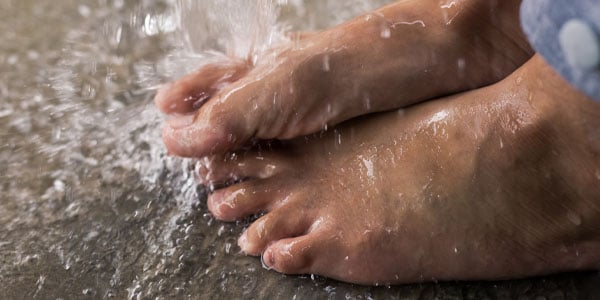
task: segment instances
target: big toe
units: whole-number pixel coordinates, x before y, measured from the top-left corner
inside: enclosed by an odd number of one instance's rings
[[[166,85],[159,90],[155,97],[155,104],[164,114],[188,114],[196,110],[207,100],[228,84],[236,81],[246,74],[249,69],[249,65],[246,61],[236,60],[232,60],[227,62],[211,64],[203,67],[197,71],[187,75],[172,83]]]
[[[222,153],[235,149],[241,145],[245,144],[251,137],[252,133],[251,127],[247,123],[246,116],[240,112],[238,108],[234,107],[230,107],[226,110],[220,111],[214,109],[217,105],[210,103],[203,107],[194,115],[188,115],[182,116],[178,115],[172,116],[168,119],[162,134],[163,140],[170,154],[185,157],[202,157],[218,153]]]

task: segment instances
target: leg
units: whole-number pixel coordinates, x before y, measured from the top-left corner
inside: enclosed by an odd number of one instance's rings
[[[262,255],[267,266],[284,273],[314,273],[346,281],[365,284],[413,282],[432,279],[459,280],[514,278],[564,271],[600,268],[600,145],[595,134],[600,126],[600,106],[571,88],[536,56],[512,75],[498,84],[452,97],[433,101],[398,112],[392,112],[348,123],[320,137],[293,140],[279,149],[240,153],[235,160],[215,160],[213,167],[226,169],[235,174],[237,164],[253,164],[252,170],[258,174],[263,171],[255,157],[267,158],[276,168],[267,176],[244,175],[250,180],[214,192],[209,198],[209,208],[218,219],[232,220],[263,211],[269,212],[252,224],[241,237],[239,243],[244,252],[251,255]]]

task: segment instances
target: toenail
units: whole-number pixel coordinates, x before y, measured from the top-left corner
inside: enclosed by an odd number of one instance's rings
[[[271,248],[269,248],[263,253],[262,258],[261,260],[264,268],[269,270],[273,268],[275,262],[273,252]]]
[[[174,115],[169,117],[166,121],[169,127],[173,129],[178,129],[190,126],[194,122],[195,116],[195,114],[190,114],[188,115]]]

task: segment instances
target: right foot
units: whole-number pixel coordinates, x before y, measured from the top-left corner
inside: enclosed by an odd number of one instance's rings
[[[246,254],[261,255],[266,266],[287,274],[311,273],[361,284],[416,282],[435,278],[441,280],[492,280],[600,268],[600,138],[600,105],[571,88],[537,56],[508,78],[495,85],[410,107],[400,113],[391,112],[348,122],[320,136],[300,138],[257,151],[241,151],[226,159],[213,158],[209,167],[198,172],[204,180],[219,183],[233,176],[247,180],[230,186],[217,188],[208,198],[208,208],[219,219],[229,221],[264,212],[243,234],[238,243]]]
[[[169,152],[179,156],[196,157],[234,149],[253,139],[286,139],[311,133],[360,115],[403,107],[436,97],[486,85],[503,78],[527,60],[533,54],[520,29],[518,16],[519,0],[503,1],[484,1],[466,0],[440,6],[440,1],[401,1],[326,31],[300,38],[294,43],[273,51],[254,66],[247,62],[239,61],[226,66],[211,65],[183,78],[159,92],[155,102],[163,112],[173,115],[162,133]]]

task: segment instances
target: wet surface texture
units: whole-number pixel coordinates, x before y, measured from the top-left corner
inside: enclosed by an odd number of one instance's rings
[[[160,116],[151,101],[156,86],[167,78],[181,74],[194,66],[183,63],[198,58],[173,54],[178,40],[172,36],[177,20],[169,10],[174,4],[154,1],[92,0],[86,1],[64,0],[57,1],[1,0],[0,6],[0,168],[0,299],[104,299],[254,298],[283,299],[349,298],[424,299],[502,299],[506,298],[541,299],[592,299],[600,293],[598,272],[559,275],[543,278],[501,282],[421,284],[395,287],[360,287],[308,276],[285,276],[263,269],[259,259],[241,256],[235,241],[247,223],[226,224],[214,221],[206,209],[204,188],[195,184],[190,171],[193,163],[167,157],[160,141]],[[314,8],[291,1],[284,14],[305,16],[313,27],[327,26],[329,17],[311,12]],[[335,1],[311,1],[320,10],[329,10]],[[172,66],[157,63],[171,53]],[[206,38],[205,43],[223,44],[217,37]],[[356,6],[353,12],[368,8]],[[337,4],[346,12],[345,4]]]

